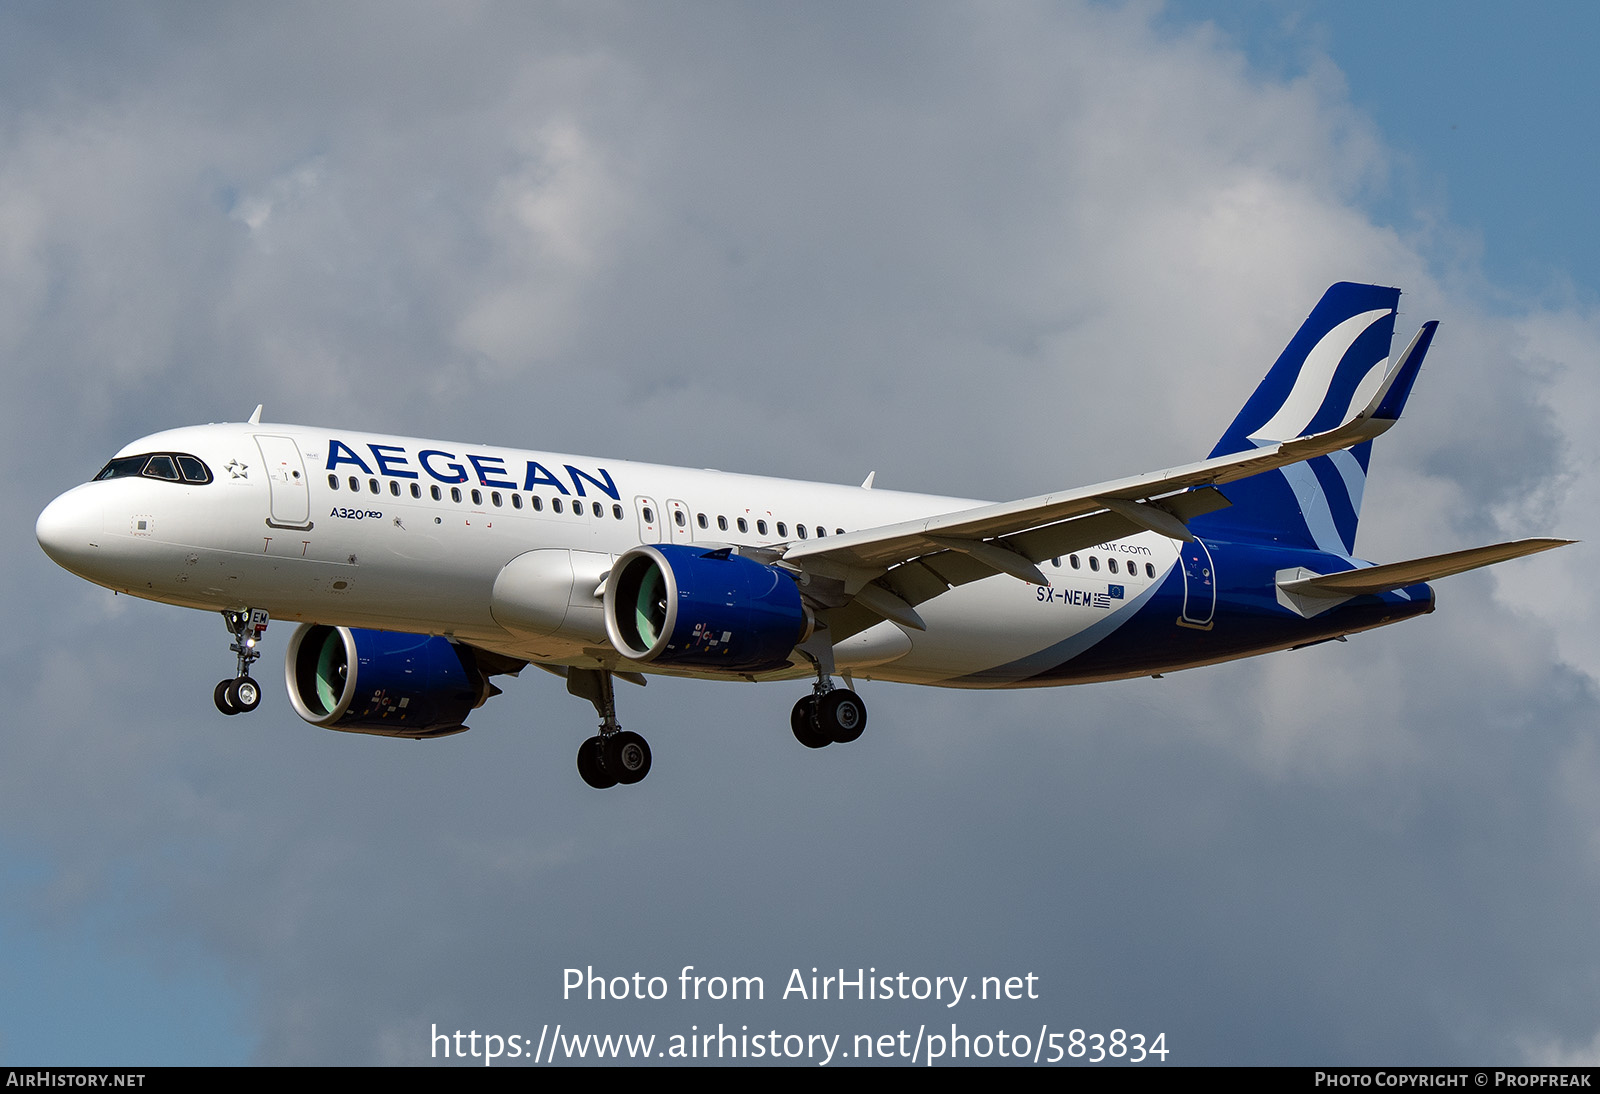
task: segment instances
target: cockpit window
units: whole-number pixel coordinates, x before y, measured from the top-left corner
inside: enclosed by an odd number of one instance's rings
[[[144,470],[144,476],[179,482],[180,478],[174,459],[169,455],[159,454],[151,457]]]
[[[148,477],[168,481],[182,481],[190,484],[203,485],[213,481],[213,476],[206,464],[192,455],[179,453],[146,453],[138,455],[113,459],[95,476],[95,481],[124,477]]]
[[[180,454],[175,457],[185,482],[200,484],[209,482],[211,478],[209,471],[203,462],[192,456]]]
[[[118,477],[139,476],[149,458],[148,454],[111,460],[95,477],[95,481],[105,480]]]

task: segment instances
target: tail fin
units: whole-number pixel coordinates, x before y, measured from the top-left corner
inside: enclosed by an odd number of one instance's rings
[[[1437,324],[1427,323],[1392,369],[1387,367],[1400,292],[1396,288],[1340,283],[1329,288],[1211,453],[1215,458],[1335,428],[1367,407],[1389,375],[1395,378],[1374,417],[1398,419]],[[1308,547],[1346,556],[1352,555],[1372,443],[1367,440],[1350,448],[1232,483],[1224,491],[1233,506],[1195,519],[1191,527],[1199,535]]]

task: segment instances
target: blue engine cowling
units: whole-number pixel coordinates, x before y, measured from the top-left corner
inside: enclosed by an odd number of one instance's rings
[[[471,652],[442,637],[307,624],[294,631],[286,652],[286,680],[291,703],[303,720],[328,729],[416,739],[443,736],[464,731],[463,719],[493,693]]]
[[[714,550],[686,545],[646,545],[627,551],[613,566],[605,588],[605,620],[608,636],[616,649],[631,660],[738,673],[768,671],[785,666],[794,647],[805,638],[812,624],[793,577],[785,570],[733,554],[728,547]]]

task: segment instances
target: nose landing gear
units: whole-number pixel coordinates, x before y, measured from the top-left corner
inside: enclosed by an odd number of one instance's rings
[[[236,678],[222,680],[214,690],[214,703],[222,714],[231,715],[253,711],[260,705],[261,687],[249,674],[249,667],[260,657],[259,642],[269,623],[268,611],[261,609],[246,609],[241,611],[225,611],[221,613],[225,623],[235,639],[229,648],[237,654],[238,661]]]

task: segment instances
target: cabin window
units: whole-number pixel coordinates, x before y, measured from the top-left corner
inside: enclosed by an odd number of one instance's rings
[[[441,488],[437,485],[432,485],[430,491],[432,500],[437,501],[442,500]]]
[[[389,485],[391,494],[396,497],[399,497],[401,493],[399,484],[397,480],[390,480]]]
[[[1099,570],[1099,561],[1097,556],[1089,556],[1089,567],[1091,571],[1098,572]]]
[[[419,484],[415,482],[410,484],[410,493],[413,499],[421,499],[421,489]]]
[[[624,514],[622,506],[619,504],[613,504],[612,509],[613,515],[616,520],[620,520],[624,519]]]
[[[718,529],[722,531],[727,531],[729,526],[726,516],[719,515],[717,518]]]
[[[373,478],[369,480],[369,492],[375,495],[381,492],[378,480]]]
[[[474,487],[470,492],[472,503],[476,506],[482,506],[482,495],[480,490]]]
[[[1119,568],[1117,559],[1113,558],[1108,558],[1107,563],[1109,571],[1114,574],[1118,572]]]
[[[337,490],[339,489],[339,484],[338,475],[329,473],[328,480],[330,489]]]
[[[799,538],[803,540],[807,538],[807,532],[806,527],[802,524],[796,526],[796,530],[798,534]]]
[[[748,533],[748,524],[746,518],[739,517],[736,521],[738,530],[742,533]]]
[[[1080,569],[1080,558],[1075,554],[1071,554],[1069,557],[1070,566],[1074,569]]]
[[[1147,563],[1145,565],[1145,569],[1147,577],[1152,579],[1156,576],[1153,564]]]
[[[530,504],[534,512],[541,512],[543,508],[543,501],[541,497],[535,495],[530,497]]]
[[[674,522],[679,528],[683,528],[687,526],[686,514],[682,510],[678,510],[673,513],[674,518]]]
[[[456,503],[460,503],[462,500],[462,493],[459,487],[451,487],[450,493],[451,495],[451,500]]]
[[[645,505],[642,510],[642,516],[644,521],[647,525],[655,523],[655,518],[652,507]]]
[[[700,512],[697,516],[697,526],[703,530],[708,530],[709,526],[709,522],[706,514]]]
[[[776,524],[777,534],[781,537],[786,537],[788,533],[786,523],[781,521]]]
[[[360,488],[360,484],[358,478],[354,476],[350,476],[347,481],[348,481],[349,489],[353,492],[359,492]]]

